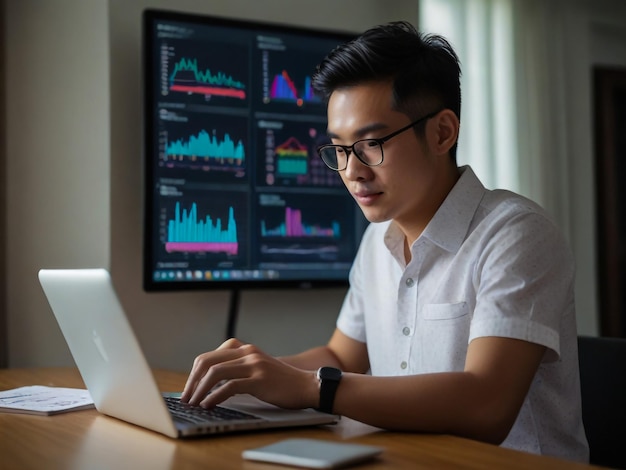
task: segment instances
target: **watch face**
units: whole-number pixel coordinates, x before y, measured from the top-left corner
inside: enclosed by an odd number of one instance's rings
[[[338,381],[342,378],[342,370],[332,367],[323,367],[319,369],[318,375],[321,380],[325,380]]]

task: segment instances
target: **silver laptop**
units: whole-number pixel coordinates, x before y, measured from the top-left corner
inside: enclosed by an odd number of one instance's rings
[[[180,437],[260,429],[327,424],[335,423],[340,417],[311,410],[286,410],[268,404],[248,395],[238,395],[227,400],[211,412],[180,403],[178,399],[168,399],[159,391],[150,368],[116,294],[109,273],[104,269],[73,269],[51,270],[41,269],[39,273],[39,280],[83,379],[99,412],[175,438]],[[172,412],[171,407],[183,409]]]

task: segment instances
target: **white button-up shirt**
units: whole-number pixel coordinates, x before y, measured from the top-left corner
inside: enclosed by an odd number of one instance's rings
[[[538,205],[518,195],[502,190],[486,190],[469,167],[464,167],[460,178],[422,234],[411,247],[412,260],[406,265],[404,254],[404,236],[393,222],[370,224],[364,236],[350,275],[350,287],[337,322],[338,328],[347,336],[367,344],[372,375],[391,376],[463,370],[469,342],[478,337],[492,336],[514,338],[543,345],[547,350],[518,417],[503,446],[576,460],[588,461],[588,448],[582,425],[577,350],[577,337],[573,291],[574,271],[572,256],[558,228]]]

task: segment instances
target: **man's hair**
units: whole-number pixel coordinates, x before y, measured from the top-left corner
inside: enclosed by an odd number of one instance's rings
[[[389,23],[372,28],[353,40],[337,47],[318,65],[312,80],[313,87],[327,99],[335,90],[375,81],[391,81],[393,85],[393,109],[403,113],[415,120],[429,113],[446,108],[451,109],[460,120],[461,97],[460,82],[461,71],[458,57],[446,39],[438,35],[419,33],[409,22],[399,21]],[[450,150],[451,160],[456,161],[456,144]],[[424,133],[424,126],[416,126],[417,135]]]

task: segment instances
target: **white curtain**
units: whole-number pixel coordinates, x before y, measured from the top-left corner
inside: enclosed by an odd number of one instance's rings
[[[562,2],[539,0],[420,0],[420,28],[423,32],[441,34],[449,40],[459,55],[462,71],[462,109],[458,159],[459,164],[470,164],[487,187],[509,189],[527,196],[545,207],[555,218],[565,232],[569,231],[568,183],[563,124],[563,86],[560,35],[554,33],[560,28],[558,9]]]

